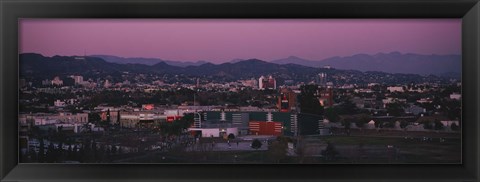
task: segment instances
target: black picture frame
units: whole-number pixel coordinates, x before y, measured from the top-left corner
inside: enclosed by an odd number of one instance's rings
[[[478,0],[304,0],[295,1],[291,0],[179,0],[141,1],[127,0],[123,1],[93,0],[0,0],[0,57],[0,180],[6,181],[124,181],[279,181],[479,181],[480,172],[479,163],[480,151],[479,138],[480,92],[479,88],[480,52],[480,4]],[[462,165],[393,165],[383,164],[367,165],[363,164],[293,165],[266,165],[164,164],[18,164],[18,131],[17,127],[18,115],[18,18],[462,18],[462,113],[463,117],[462,132]]]

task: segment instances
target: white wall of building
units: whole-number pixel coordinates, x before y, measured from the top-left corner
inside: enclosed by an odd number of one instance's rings
[[[459,100],[461,99],[461,94],[455,93],[451,94],[450,95],[450,99]]]
[[[220,135],[221,129],[219,128],[189,128],[188,131],[201,131],[202,133],[202,137],[221,137]],[[235,128],[226,128],[225,131],[227,135],[227,136],[232,133],[233,134],[236,136],[238,136],[238,128],[234,127]]]
[[[391,86],[386,88],[388,89],[386,90],[389,90],[391,92],[404,92],[404,90],[402,86]]]
[[[227,130],[227,135],[232,134],[234,134],[236,138],[236,135],[237,137],[239,133],[238,132],[238,128],[227,128],[226,132]]]
[[[65,113],[60,113],[58,114],[35,114],[31,115],[27,114],[23,114],[19,116],[19,122],[23,122],[27,123],[31,121],[35,125],[44,125],[53,124],[68,123],[73,124],[77,123],[79,124],[88,123],[88,114],[86,113],[79,113],[75,114]]]

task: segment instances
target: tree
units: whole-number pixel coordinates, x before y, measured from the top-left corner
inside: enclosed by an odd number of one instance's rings
[[[251,144],[251,148],[258,150],[260,147],[261,149],[262,144],[261,141],[257,140],[259,139],[254,139]]]
[[[348,99],[347,99],[339,106],[339,110],[338,114],[345,115],[352,115],[358,113],[358,109],[354,103]]]
[[[118,149],[118,154],[122,154],[123,152],[122,147],[120,145]]]
[[[395,126],[395,124],[391,121],[386,121],[388,122],[383,122],[382,124],[382,128],[394,128]]]
[[[182,129],[186,129],[190,127],[191,127],[192,123],[193,125],[194,119],[194,114],[192,113],[188,113],[190,114],[186,114],[179,120],[176,121],[179,122],[180,126]]]
[[[104,161],[105,157],[105,147],[104,145],[100,145],[100,147],[97,154],[97,161],[102,162]]]
[[[166,135],[178,135],[182,134],[183,131],[188,128],[193,124],[194,120],[194,116],[192,113],[184,115],[181,119],[176,120],[172,122],[163,122],[159,124],[161,134]]]
[[[299,99],[300,109],[302,113],[305,113],[317,115],[323,115],[324,109],[322,105],[320,103],[317,97],[315,96],[318,89],[317,86],[313,85],[305,85],[301,87],[301,93],[298,97]]]
[[[345,133],[349,136],[350,136],[351,120],[351,118],[346,118],[344,119],[343,120],[342,124],[344,127]]]
[[[75,84],[75,80],[73,78],[69,77],[63,77],[61,78],[63,81],[63,85],[66,86],[74,86]]]
[[[403,115],[404,111],[403,107],[398,103],[388,103],[387,105],[386,103],[386,108],[388,113],[392,116],[399,116]]]
[[[119,110],[118,112],[117,110],[117,120],[115,124],[118,125],[120,124],[121,115]]]
[[[332,107],[330,108],[326,108],[325,111],[325,116],[330,122],[334,122],[334,123],[339,121],[339,117],[340,118],[338,114],[337,109],[336,109]]]
[[[459,130],[459,126],[455,123],[452,123],[451,126],[450,125],[452,131],[458,131]]]
[[[116,154],[117,153],[117,149],[116,146],[111,146],[111,152],[112,154]]]
[[[458,120],[461,116],[461,104],[459,100],[453,100],[449,101],[443,101],[442,104],[442,111],[449,119],[454,120]]]
[[[334,144],[330,142],[328,142],[327,145],[326,149],[321,151],[321,153],[324,157],[324,159],[328,161],[331,160],[335,160],[337,156],[339,153],[335,148]]]
[[[78,159],[79,154],[79,150],[76,144],[73,148],[72,152],[71,159],[76,161],[80,161],[79,157]]]
[[[85,162],[93,162],[94,160],[94,155],[92,148],[92,142],[90,140],[86,140],[84,143],[83,148],[83,153],[79,156],[82,157],[82,161]]]
[[[356,120],[355,123],[355,125],[359,128],[363,128],[366,123],[360,120]]]
[[[88,121],[92,123],[99,122],[101,121],[101,118],[99,114],[97,113],[88,113]]]
[[[292,138],[284,136],[278,136],[276,139],[276,140],[286,144],[286,143],[293,142],[295,141],[292,139]]]
[[[408,122],[403,120],[401,120],[400,122],[400,126],[403,130],[404,129],[408,126]]]
[[[41,163],[45,162],[45,146],[43,138],[40,138],[42,139],[38,139],[40,140],[39,149],[38,157],[38,161]]]
[[[30,157],[30,161],[38,162],[36,161],[38,160],[37,157],[35,150],[32,148],[30,148],[28,152],[28,156]]]
[[[69,146],[66,153],[66,160],[74,160],[73,157],[73,152],[72,145],[69,145]]]
[[[442,130],[444,128],[444,124],[438,120],[435,120],[434,124],[435,130]]]
[[[356,118],[356,119],[355,123],[357,127],[362,128],[363,128],[364,125],[370,121],[370,116],[366,114],[360,114],[362,115],[358,115]]]
[[[111,123],[110,109],[107,109],[107,115],[106,113],[107,118],[106,122],[107,120],[107,123]]]
[[[362,114],[358,116],[358,120],[359,120],[364,123],[368,123],[371,119],[370,115],[368,114]]]
[[[59,162],[61,162],[65,160],[64,155],[63,144],[61,141],[58,145],[56,152],[56,160]]]
[[[231,132],[228,136],[228,139],[235,139],[235,135],[232,133]]]
[[[106,155],[105,159],[106,161],[110,161],[112,153],[111,152],[111,148],[107,146],[106,145],[105,155]]]
[[[277,163],[279,163],[279,162],[287,157],[287,151],[288,143],[284,141],[278,140],[273,142],[271,143],[273,144],[269,145],[268,152],[268,156],[270,159],[271,160]]]
[[[425,122],[423,124],[423,128],[426,129],[433,129],[433,123],[430,121]]]
[[[46,155],[46,162],[49,163],[54,163],[56,158],[55,149],[53,142],[50,142],[50,143],[47,150]]]
[[[299,135],[309,135],[318,134],[318,125],[320,120],[324,120],[323,119],[321,116],[309,114],[301,113],[297,115],[298,117],[298,121],[302,121],[303,122],[298,122],[298,131]]]
[[[365,150],[364,145],[363,143],[359,143],[357,147],[358,158],[361,158],[359,159],[366,157],[365,154]]]
[[[179,120],[172,122],[171,123],[167,122],[160,123],[160,130],[162,134],[167,135],[177,135],[181,134],[182,130],[182,123],[179,123],[182,121],[177,121]]]
[[[96,162],[98,160],[98,156],[99,154],[97,149],[97,145],[95,141],[93,141],[92,144],[91,149],[92,147],[92,157],[94,162]]]
[[[83,148],[79,148],[79,150],[77,156],[78,161],[82,163],[83,162],[87,162],[86,159],[85,155],[86,155],[84,148],[82,147]]]

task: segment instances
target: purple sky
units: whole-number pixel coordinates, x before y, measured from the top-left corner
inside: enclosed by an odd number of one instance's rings
[[[385,52],[399,51],[403,53],[438,54],[461,54],[461,19],[412,19],[408,20],[378,19],[350,20],[342,19],[292,20],[272,20],[252,19],[248,20],[228,19],[220,20],[214,19],[104,19],[22,19],[19,24],[20,32],[20,53],[35,52],[46,56],[61,55],[83,55],[85,50],[88,55],[97,54],[105,54],[126,57],[135,57],[158,58],[169,60],[186,61],[206,60],[217,63],[229,61],[238,58],[242,59],[255,58],[267,60],[281,59],[292,55],[311,60],[319,60],[334,56],[347,56],[360,53],[373,54]]]

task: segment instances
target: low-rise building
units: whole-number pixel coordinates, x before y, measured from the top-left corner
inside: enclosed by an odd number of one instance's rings
[[[123,127],[127,128],[146,127],[151,127],[156,124],[158,124],[162,122],[166,122],[167,118],[167,115],[163,115],[165,114],[161,112],[141,111],[121,111],[120,114],[120,126]]]
[[[60,86],[63,85],[63,80],[61,80],[58,76],[54,78],[51,82],[52,85]]]
[[[240,135],[255,134],[257,133],[253,132],[251,122],[276,122],[277,129],[282,128],[281,135],[287,135],[291,136],[297,133],[297,127],[298,121],[297,114],[293,113],[283,112],[267,112],[263,111],[259,112],[257,111],[243,112],[213,111],[209,111],[200,113],[202,126],[210,121],[223,120],[229,122],[231,122],[232,126],[237,128]],[[277,134],[270,132],[272,134],[278,135]],[[265,124],[269,126],[271,124]],[[280,123],[280,125],[277,124]]]
[[[22,123],[30,124],[35,126],[42,125],[58,124],[62,123],[67,124],[81,124],[88,123],[88,114],[86,113],[79,113],[75,114],[69,113],[60,113],[56,114],[44,113],[36,113],[34,114],[20,114],[19,117],[19,122]]]
[[[456,100],[460,100],[461,98],[461,94],[457,93],[454,93],[450,94],[450,99]]]
[[[221,137],[225,138],[232,133],[235,137],[239,136],[239,132],[238,127],[233,126],[233,124],[231,120],[208,120],[203,122],[202,121],[202,126],[197,128],[198,127],[194,127],[188,128],[188,131],[192,133],[194,136],[199,137]]]
[[[391,92],[404,92],[404,88],[401,86],[390,86],[386,88],[388,89],[387,90]]]
[[[268,135],[279,136],[283,134],[283,126],[282,122],[278,122],[270,121],[266,122],[262,121],[251,121],[249,122],[250,134],[255,135]]]
[[[413,105],[411,105],[404,109],[406,111],[404,112],[408,114],[410,113],[414,115],[418,115],[422,113],[425,113],[426,111],[426,109],[422,107],[418,106],[411,104]]]

